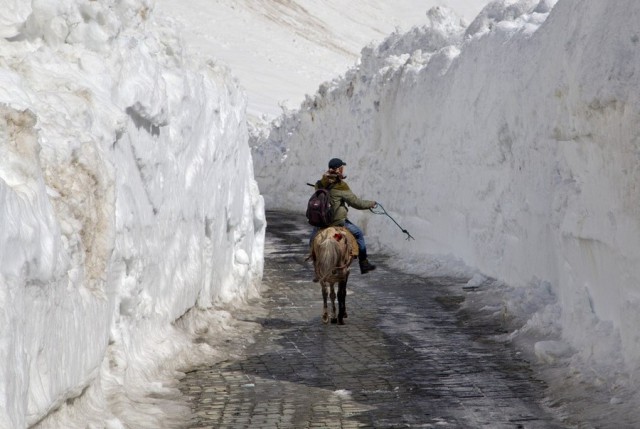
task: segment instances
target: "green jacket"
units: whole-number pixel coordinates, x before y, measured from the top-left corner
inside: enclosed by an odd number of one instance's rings
[[[360,210],[365,210],[375,206],[375,201],[361,199],[354,194],[350,189],[347,183],[335,174],[329,173],[325,173],[322,178],[315,185],[315,189],[328,188],[331,184],[330,193],[330,202],[333,214],[331,226],[344,226],[348,213],[348,206]]]

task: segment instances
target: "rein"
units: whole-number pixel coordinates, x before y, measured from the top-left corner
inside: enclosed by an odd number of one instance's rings
[[[403,229],[388,213],[380,203],[376,203],[374,207],[369,209],[373,214],[380,215],[385,215],[391,219],[401,230],[401,231],[407,235],[407,240],[415,240],[406,229]],[[382,211],[376,211],[379,207]]]

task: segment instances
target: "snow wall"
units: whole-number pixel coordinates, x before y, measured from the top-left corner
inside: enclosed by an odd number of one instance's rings
[[[351,217],[363,227],[372,246],[395,254],[401,260],[424,265],[431,255],[446,255],[516,288],[545,287],[557,300],[559,319],[562,336],[590,365],[618,365],[626,372],[640,370],[640,189],[640,30],[640,4],[632,0],[605,2],[598,0],[494,1],[465,29],[447,9],[432,9],[428,14],[429,25],[391,36],[379,46],[363,49],[361,62],[341,78],[321,85],[317,94],[306,99],[299,111],[287,112],[273,124],[269,134],[252,138],[256,176],[268,208],[281,208],[304,212],[310,189],[304,184],[319,179],[330,157],[341,157],[347,164],[348,183],[360,197],[377,200],[416,238],[410,243],[390,220],[351,210]]]
[[[159,355],[168,356],[183,344],[171,343],[172,324],[192,307],[205,308],[254,294],[262,274],[264,208],[255,182],[245,120],[246,99],[226,70],[215,65],[191,62],[171,25],[154,20],[151,0],[41,0],[37,1],[7,0],[0,13],[0,255],[0,428],[23,428],[42,421],[49,413],[77,397],[93,396],[88,405],[104,427],[122,427],[116,415],[104,411],[105,386],[129,384],[142,389],[136,370],[151,371]],[[149,417],[144,420],[149,426],[163,426]]]

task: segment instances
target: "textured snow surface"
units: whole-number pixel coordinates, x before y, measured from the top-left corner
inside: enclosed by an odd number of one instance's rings
[[[187,337],[171,325],[193,307],[205,308],[255,295],[261,275],[264,220],[262,201],[255,182],[245,120],[246,99],[226,69],[186,57],[174,28],[154,19],[151,1],[5,0],[0,17],[0,114],[0,363],[0,427],[19,428],[34,424],[84,392],[76,413],[93,412],[96,422],[109,422],[108,427],[125,427],[139,417],[118,413],[129,399],[134,402],[149,392],[164,390],[146,383],[161,368],[184,347]],[[150,411],[144,418],[152,427],[163,422]],[[89,423],[77,420],[78,428]]]

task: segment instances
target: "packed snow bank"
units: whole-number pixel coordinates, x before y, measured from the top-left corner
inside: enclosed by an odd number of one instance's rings
[[[50,412],[84,393],[82,400],[111,427],[127,426],[121,401],[109,409],[107,386],[141,386],[140,372],[148,372],[182,346],[171,324],[193,307],[205,308],[254,294],[261,276],[264,221],[262,202],[255,181],[245,122],[245,98],[223,67],[190,61],[173,29],[154,19],[150,0],[104,1],[73,0],[28,2],[13,0],[4,3],[0,18],[0,118],[0,361],[0,427],[22,428],[43,420]]]
[[[305,183],[319,179],[329,159],[337,156],[346,161],[350,186],[362,197],[379,201],[417,240],[406,243],[401,232],[387,219],[352,212],[352,217],[365,228],[369,242],[415,264],[428,255],[447,255],[517,289],[500,304],[511,303],[510,310],[537,313],[517,315],[553,335],[556,321],[564,339],[576,352],[573,357],[600,374],[599,380],[620,376],[619,383],[635,382],[640,366],[640,339],[637,328],[640,321],[640,195],[638,191],[640,147],[640,34],[636,28],[640,18],[640,4],[630,0],[611,3],[594,0],[526,0],[493,2],[465,29],[456,18],[442,8],[429,11],[430,24],[403,35],[394,34],[379,46],[363,50],[360,65],[341,78],[322,86],[299,110],[276,120],[268,136],[253,141],[256,176],[268,206],[302,211],[310,195]],[[552,353],[543,342],[535,349],[542,356]],[[538,305],[526,305],[531,296],[541,298]]]

